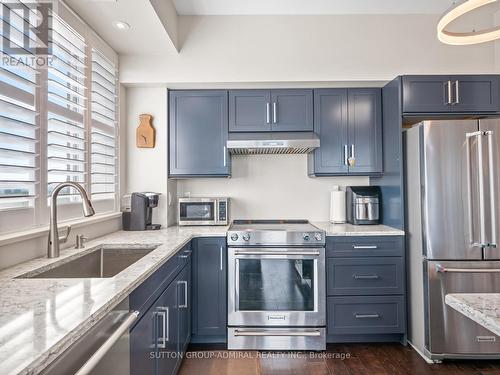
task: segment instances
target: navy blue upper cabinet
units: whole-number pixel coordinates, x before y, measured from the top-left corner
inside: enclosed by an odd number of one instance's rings
[[[348,89],[348,136],[350,152],[349,156],[353,158],[353,162],[349,167],[349,173],[378,173],[382,172],[382,118],[381,89]]]
[[[230,160],[226,145],[228,134],[228,91],[216,90],[199,90],[195,91],[169,91],[169,177],[210,176],[230,176]]]
[[[231,90],[229,93],[229,131],[234,132],[255,132],[278,131],[313,131],[313,90],[287,89],[284,90]]]
[[[411,114],[414,113],[445,113],[462,112],[467,113],[490,112],[496,112],[500,111],[500,76],[496,75],[475,75],[443,76],[438,75],[434,76],[402,76],[403,90],[403,112]]]
[[[320,136],[321,146],[308,156],[308,175],[322,176],[353,174],[377,174],[382,172],[382,125],[381,102],[381,90],[377,88],[358,88],[354,89],[319,89],[314,91],[314,131]]]
[[[308,162],[309,174],[323,175],[334,174],[345,174],[349,172],[346,158],[347,154],[348,134],[347,135],[348,115],[347,89],[320,89],[314,91],[314,132],[320,136],[320,147],[308,155]]]
[[[271,90],[272,114],[272,131],[313,131],[313,90]]]
[[[229,93],[229,131],[234,132],[246,132],[267,131],[271,131],[271,95],[269,90],[231,90]]]

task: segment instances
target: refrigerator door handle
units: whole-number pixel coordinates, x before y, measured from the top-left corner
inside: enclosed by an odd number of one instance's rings
[[[483,137],[484,133],[480,131],[476,131],[478,132],[466,133],[467,138],[476,137],[478,145],[477,148],[477,154],[478,162],[477,166],[478,170],[478,179],[479,207],[479,213],[480,235],[480,241],[479,245],[483,247],[486,246],[485,213],[484,181],[483,160]],[[469,194],[469,205],[470,203],[471,197]],[[469,213],[472,215],[472,212]]]
[[[467,197],[468,215],[467,222],[468,220],[469,242],[470,244],[474,244],[473,223],[472,225],[473,220],[472,216],[472,200],[471,165],[471,159],[470,140],[471,136],[468,135],[473,133],[466,133],[466,161],[467,165],[466,170],[467,174],[466,179],[467,177]]]
[[[500,269],[496,268],[446,268],[439,264],[436,264],[436,272],[441,273],[500,273]]]
[[[493,247],[497,246],[496,240],[497,236],[496,229],[497,228],[496,221],[496,207],[495,184],[495,178],[494,153],[493,146],[494,148],[493,135],[493,131],[485,131],[485,134],[488,139],[488,157],[489,179],[490,206],[491,216],[491,238],[487,246]]]

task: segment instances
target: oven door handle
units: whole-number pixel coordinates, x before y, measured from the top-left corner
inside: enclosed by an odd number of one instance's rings
[[[310,251],[273,251],[265,250],[267,251],[245,250],[234,250],[234,254],[237,255],[274,255],[285,256],[289,255],[310,256],[320,256],[320,250]]]
[[[295,331],[291,330],[275,331],[266,330],[250,331],[245,331],[235,330],[234,335],[237,336],[308,336],[312,336],[316,337],[321,336],[321,330],[303,331]]]

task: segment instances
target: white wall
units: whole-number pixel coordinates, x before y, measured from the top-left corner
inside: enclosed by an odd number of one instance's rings
[[[216,82],[310,82],[372,80],[387,81],[400,74],[417,73],[488,73],[494,70],[494,43],[471,46],[451,46],[440,43],[436,36],[437,15],[344,15],[336,16],[184,16],[179,18],[179,36],[182,47],[180,54],[170,51],[159,51],[157,56],[121,55],[121,81],[125,83],[178,83],[193,82],[197,83]]]
[[[153,211],[153,222],[165,226],[174,219],[174,213],[168,214],[169,190],[171,195],[171,205],[175,208],[175,181],[167,181],[167,157],[168,153],[167,130],[167,97],[165,88],[142,87],[129,87],[126,94],[127,116],[123,124],[126,128],[127,137],[126,150],[126,170],[125,185],[123,189],[125,193],[148,191],[156,192],[161,194],[158,208]],[[154,148],[136,148],[136,129],[139,124],[139,115],[144,113],[151,114],[153,118],[153,125],[156,130],[156,144]]]
[[[228,179],[191,179],[178,181],[178,196],[184,196],[187,192],[192,196],[228,196],[232,199],[230,217],[232,219],[306,219],[320,221],[329,220],[329,192],[334,185],[368,185],[369,179],[365,177],[309,178],[307,174],[307,155],[247,155],[247,156],[232,156],[232,177]]]

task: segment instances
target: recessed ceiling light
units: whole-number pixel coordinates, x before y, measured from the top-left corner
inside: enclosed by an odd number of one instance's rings
[[[128,23],[121,21],[115,21],[112,23],[115,28],[119,30],[126,30],[130,29],[130,25]]]
[[[445,30],[448,25],[460,17],[480,7],[499,1],[500,0],[468,0],[458,4],[446,13],[440,20],[437,27],[438,39],[444,43],[454,45],[466,45],[482,43],[492,41],[500,38],[500,27],[495,27],[478,31],[468,32],[451,32]]]

